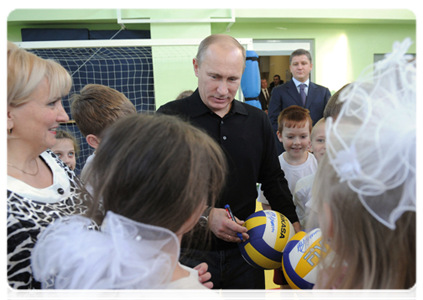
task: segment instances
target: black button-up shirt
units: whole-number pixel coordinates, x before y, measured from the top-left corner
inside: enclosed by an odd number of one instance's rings
[[[290,191],[279,161],[277,154],[273,130],[267,115],[262,110],[234,99],[230,111],[222,118],[210,110],[202,101],[197,89],[190,97],[170,102],[160,107],[156,112],[166,114],[177,115],[188,121],[195,126],[203,129],[221,146],[225,153],[228,164],[228,178],[222,195],[216,203],[216,207],[223,208],[226,203],[230,205],[234,215],[243,221],[255,211],[256,200],[258,195],[257,190],[257,183],[262,183],[262,189],[273,210],[278,211],[287,217],[292,223],[298,221]],[[212,250],[218,250],[235,247],[238,243],[230,243],[217,239],[212,244]]]

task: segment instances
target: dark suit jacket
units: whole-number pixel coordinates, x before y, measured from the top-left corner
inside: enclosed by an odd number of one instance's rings
[[[268,106],[270,101],[271,93],[269,88],[267,88],[268,93],[269,97],[267,101],[266,100],[264,95],[262,89],[260,89],[259,100],[261,104],[262,108],[262,110],[266,111],[267,109],[268,111]]]
[[[277,141],[278,154],[282,153],[283,149],[282,145],[277,138],[276,133],[278,126],[278,117],[281,111],[286,108],[293,105],[302,106],[302,102],[301,97],[293,81],[291,80],[284,84],[276,87],[272,90],[271,98],[268,110],[268,115],[271,121]],[[313,125],[322,118],[324,109],[331,95],[331,94],[328,88],[318,85],[310,81],[305,108],[309,110]]]
[[[269,88],[270,94],[272,91],[274,87],[275,89],[275,83],[272,81],[270,84],[268,90]],[[280,84],[277,86],[281,86],[284,82],[283,80],[280,80]]]

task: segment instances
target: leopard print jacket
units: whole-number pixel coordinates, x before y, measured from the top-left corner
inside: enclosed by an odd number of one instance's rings
[[[19,289],[34,289],[41,288],[41,284],[33,278],[31,267],[31,252],[39,236],[44,229],[56,219],[61,218],[75,214],[82,214],[87,211],[87,207],[79,196],[81,183],[75,173],[52,152],[49,150],[45,151],[64,169],[68,177],[70,184],[70,192],[69,197],[53,203],[45,203],[39,202],[23,197],[15,192],[8,189],[7,192],[7,263],[7,275],[9,284],[12,288]]]

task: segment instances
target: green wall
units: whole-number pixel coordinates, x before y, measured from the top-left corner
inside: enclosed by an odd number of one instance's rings
[[[236,38],[271,39],[310,39],[314,41],[314,59],[315,82],[326,86],[333,91],[356,79],[364,68],[373,63],[373,55],[391,52],[393,42],[409,37],[416,42],[416,22],[414,14],[408,10],[323,10],[263,9],[255,10],[251,9],[233,10],[237,20],[231,25],[229,21],[221,23],[212,22],[199,22],[203,19],[229,18],[232,11],[228,9],[192,9],[174,10],[144,9],[126,9],[122,11],[122,18],[142,18],[161,19],[162,23],[140,24],[124,24],[127,29],[150,29],[152,39],[201,39],[210,34],[217,33],[228,34]],[[7,38],[12,41],[21,41],[20,28],[60,28],[121,29],[117,22],[117,11],[112,9],[81,10],[73,9],[63,10],[59,9],[49,10],[42,9],[34,10],[14,10],[8,16]],[[196,46],[185,47],[184,54],[174,58],[167,58],[162,54],[165,48],[153,47],[153,54],[155,90],[157,107],[173,99],[184,89],[196,89],[197,81],[193,71],[192,60],[196,52]],[[165,20],[178,18],[197,19],[197,23],[170,23]],[[410,54],[416,52],[416,43],[409,50]]]
[[[155,82],[155,88],[156,108],[163,104],[175,99],[179,94],[185,90],[195,90],[197,86],[197,81],[193,69],[193,59],[197,52],[198,46],[184,46],[182,51],[178,48],[170,46],[161,46],[159,47],[153,47],[153,66]],[[151,24],[151,37],[155,39],[171,39],[177,37],[183,39],[202,39],[211,34],[209,24],[178,24],[174,24],[170,26],[165,24]],[[166,54],[170,52],[180,53],[175,56],[170,58]]]
[[[316,73],[315,82],[326,86],[331,90],[337,90],[346,83],[353,81],[358,77],[364,68],[373,63],[373,55],[387,53],[392,50],[392,46],[395,41],[402,41],[405,37],[410,37],[414,43],[409,50],[410,53],[416,53],[416,30],[415,25],[366,24],[318,24],[314,23],[300,24],[289,24],[289,30],[276,30],[274,24],[264,24],[236,24],[231,27],[230,35],[238,38],[269,39],[310,39],[314,40],[315,45],[315,60],[313,63]],[[211,33],[225,33],[225,29],[217,25]],[[345,68],[341,68],[344,64]]]

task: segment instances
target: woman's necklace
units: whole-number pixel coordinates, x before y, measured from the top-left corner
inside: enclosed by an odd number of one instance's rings
[[[36,176],[38,174],[39,170],[38,164],[36,160],[35,160],[37,168],[37,170],[35,174],[32,174],[25,171],[16,167],[17,166],[12,165],[8,163],[7,164],[7,165],[16,169],[20,171],[25,174],[32,176]]]

